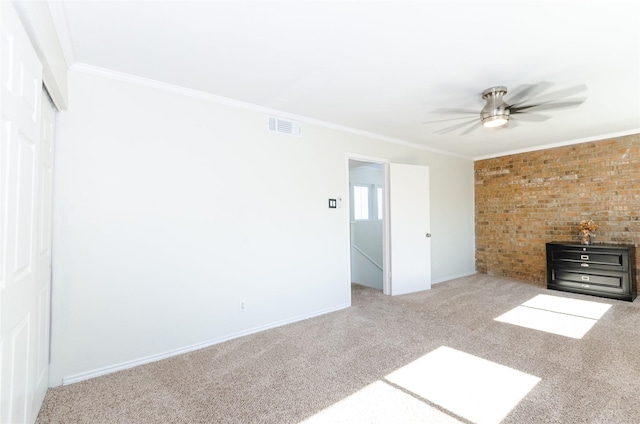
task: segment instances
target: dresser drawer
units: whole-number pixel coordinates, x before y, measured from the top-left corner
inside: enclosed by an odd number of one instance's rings
[[[606,287],[617,288],[619,289],[625,286],[625,274],[614,274],[606,275],[590,273],[588,274],[576,272],[569,270],[552,269],[552,283],[558,284],[559,281],[567,283],[576,284],[580,286]]]
[[[551,260],[555,262],[569,262],[586,263],[592,266],[602,265],[622,268],[625,263],[622,252],[606,252],[575,250],[553,249]]]

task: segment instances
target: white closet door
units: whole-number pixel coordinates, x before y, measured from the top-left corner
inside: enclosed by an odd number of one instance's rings
[[[2,21],[0,38],[1,64],[0,74],[1,106],[0,129],[1,133],[0,160],[0,393],[0,422],[15,423],[31,423],[35,421],[42,400],[37,388],[39,381],[46,380],[46,365],[41,362],[47,357],[48,319],[48,293],[43,293],[42,285],[38,281],[38,221],[41,216],[39,208],[42,197],[40,191],[40,128],[42,85],[42,69],[37,56],[10,2],[0,2]]]

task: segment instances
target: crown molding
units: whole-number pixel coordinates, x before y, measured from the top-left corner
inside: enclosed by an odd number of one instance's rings
[[[618,132],[602,134],[594,136],[555,143],[523,149],[514,150],[495,154],[475,157],[472,159],[475,161],[483,160],[529,152],[549,149],[571,145],[603,140],[628,136],[633,135],[640,135],[640,128]]]

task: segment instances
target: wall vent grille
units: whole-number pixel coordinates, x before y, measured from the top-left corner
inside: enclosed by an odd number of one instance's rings
[[[268,119],[268,131],[288,135],[296,136],[300,136],[301,131],[300,124],[295,121],[270,116]]]

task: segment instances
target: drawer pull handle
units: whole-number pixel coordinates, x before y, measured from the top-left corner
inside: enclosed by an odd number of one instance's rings
[[[585,263],[581,263],[581,266],[584,267],[589,267],[589,264]]]
[[[587,255],[581,255],[581,260],[589,260],[589,256]]]
[[[589,281],[589,276],[581,276],[581,279],[584,281]]]
[[[586,289],[590,288],[590,286],[586,284],[582,284],[581,286],[582,288],[586,288]]]

